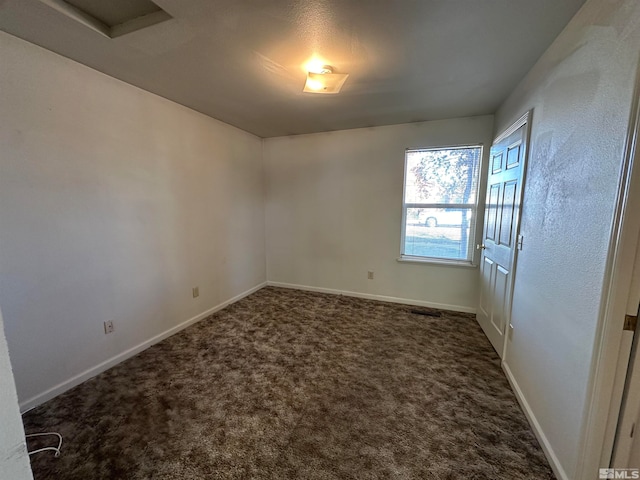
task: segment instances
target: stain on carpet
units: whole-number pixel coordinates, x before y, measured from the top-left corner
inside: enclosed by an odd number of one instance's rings
[[[54,430],[63,434],[65,441],[60,459],[42,452],[31,459],[35,479],[127,479],[437,479],[554,479],[552,472],[500,368],[499,359],[472,316],[443,311],[441,317],[414,315],[411,307],[361,299],[267,287],[234,304],[31,411],[23,416],[27,433]]]

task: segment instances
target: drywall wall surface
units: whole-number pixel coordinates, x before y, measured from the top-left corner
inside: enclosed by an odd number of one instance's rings
[[[0,289],[0,295],[19,398],[21,403],[265,281],[264,230],[264,198],[261,139],[1,32],[0,35]],[[116,332],[106,336],[103,330],[103,322],[113,320]],[[191,298],[194,286],[199,286],[200,297]]]
[[[4,326],[1,311],[0,313],[0,470],[3,478],[15,480],[29,480],[33,478],[31,472],[26,446],[23,426],[19,410],[14,378],[10,362],[7,344],[4,333]]]
[[[485,154],[490,146],[493,123],[493,116],[466,118],[266,139],[263,148],[267,189],[267,269],[268,281],[363,294],[415,300],[448,308],[474,310],[476,305],[478,269],[436,265],[401,263],[397,261],[400,253],[405,148],[448,146],[466,144],[485,144]],[[374,280],[368,280],[367,271],[374,271]]]
[[[511,321],[515,328],[507,350],[506,363],[567,477],[572,479],[576,464],[596,327],[598,320],[611,229],[640,48],[640,3],[634,0],[612,1],[589,0],[496,114],[496,133],[505,128],[526,110],[534,108],[530,152],[522,215],[521,232],[524,236],[524,249],[519,252]]]

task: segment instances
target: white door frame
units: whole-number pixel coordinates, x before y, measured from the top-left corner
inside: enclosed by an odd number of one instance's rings
[[[635,425],[638,421],[640,402],[640,363],[638,336],[634,336],[634,332],[626,330],[623,334],[623,346],[619,360],[614,385],[618,386],[618,381],[624,385],[624,393],[616,431],[612,458],[610,466],[620,468],[638,467],[637,458],[633,458],[634,464],[630,464],[632,457],[632,451],[635,447],[638,436],[632,435],[635,430]],[[627,313],[633,315],[631,311],[637,314],[640,303],[640,247],[636,252],[633,273],[631,290],[627,305]],[[626,342],[632,342],[631,354],[628,360],[622,357],[623,352],[626,353]]]
[[[618,187],[618,196],[610,238],[610,244],[603,286],[603,301],[601,305],[594,343],[593,354],[579,449],[576,479],[589,480],[596,478],[598,469],[610,466],[616,428],[618,422],[631,346],[628,334],[623,333],[622,327],[627,308],[627,301],[631,292],[634,257],[639,240],[640,224],[640,173],[640,68],[637,73],[631,115]]]

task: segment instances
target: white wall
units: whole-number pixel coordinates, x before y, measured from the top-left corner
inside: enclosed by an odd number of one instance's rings
[[[20,402],[28,407],[86,378],[82,373],[265,281],[263,183],[261,139],[119,81],[4,33],[0,35],[0,297]],[[114,320],[116,333],[106,336],[103,331],[103,321]],[[191,287],[200,286],[200,298],[192,299]]]
[[[31,480],[32,476],[26,447],[23,426],[19,411],[16,390],[6,341],[4,333],[4,326],[1,311],[0,314],[0,435],[0,470],[4,478],[15,480]]]
[[[528,109],[534,108],[530,153],[521,227],[525,248],[519,253],[512,312],[513,336],[508,345],[505,363],[541,433],[559,474],[565,478],[573,478],[575,472],[596,328],[598,322],[610,235],[640,46],[640,4],[635,0],[589,0],[496,114],[496,133],[503,129]]]
[[[467,118],[266,139],[263,147],[267,189],[267,275],[270,282],[414,300],[446,308],[474,311],[477,297],[477,269],[460,267],[399,263],[404,164],[405,149],[409,147],[431,147],[483,143],[487,154],[493,128],[493,116]],[[367,280],[367,270],[375,271],[375,280]]]

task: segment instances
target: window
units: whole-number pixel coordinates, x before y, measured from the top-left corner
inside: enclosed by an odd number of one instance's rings
[[[480,165],[482,154],[482,146],[468,146],[447,148],[406,150],[403,207],[402,246],[401,259],[448,261],[456,263],[471,263],[473,259],[473,247],[475,236],[475,224],[477,208]]]

